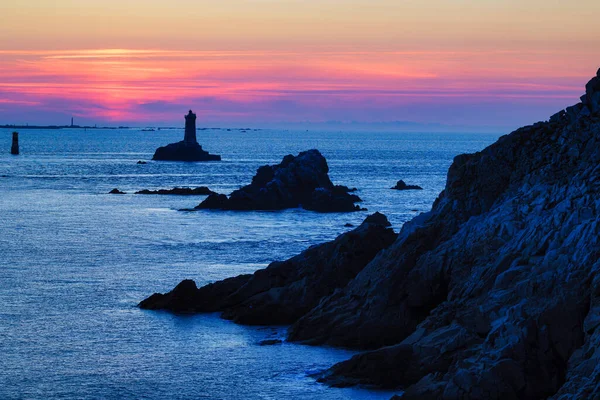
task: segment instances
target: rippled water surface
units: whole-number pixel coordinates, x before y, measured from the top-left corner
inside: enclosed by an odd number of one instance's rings
[[[300,210],[261,212],[177,211],[197,205],[205,197],[107,195],[115,187],[129,193],[138,190],[204,185],[224,194],[249,182],[259,165],[279,162],[284,155],[317,147],[327,159],[333,183],[356,187],[366,209],[386,213],[396,229],[418,212],[427,211],[445,183],[446,172],[454,155],[477,151],[496,140],[497,136],[478,134],[336,133],[257,130],[204,130],[197,133],[205,149],[223,156],[223,162],[209,163],[149,162],[155,148],[181,139],[182,129],[147,132],[136,130],[72,130],[25,130],[20,132],[21,156],[10,156],[10,130],[0,130],[0,371],[0,399],[35,398],[104,398],[317,399],[342,399],[389,398],[392,393],[355,389],[331,389],[317,383],[309,375],[355,354],[346,350],[288,344],[259,347],[259,340],[285,336],[285,327],[244,327],[219,319],[217,315],[175,316],[168,313],[138,310],[136,304],[151,293],[168,291],[184,278],[194,279],[199,285],[237,274],[250,272],[294,255],[313,244],[332,239],[345,230],[344,223],[358,224],[368,213],[321,214]],[[422,191],[390,191],[398,179],[426,188]],[[139,166],[137,160],[149,161]]]

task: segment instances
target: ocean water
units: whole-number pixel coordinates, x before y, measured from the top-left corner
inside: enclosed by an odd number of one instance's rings
[[[260,340],[285,336],[285,327],[243,327],[221,319],[215,314],[188,316],[140,310],[135,305],[151,293],[168,291],[184,278],[194,279],[199,285],[265,267],[269,262],[289,258],[311,245],[330,240],[346,230],[344,223],[359,224],[370,212],[379,211],[387,215],[395,229],[420,212],[427,211],[444,186],[447,169],[456,154],[481,150],[496,140],[498,135],[480,134],[338,133],[261,130],[200,130],[197,135],[204,148],[223,157],[218,163],[149,162],[155,148],[181,139],[183,130],[144,132],[137,130],[23,130],[20,134],[21,156],[9,155],[11,131],[0,129],[0,399],[127,398],[150,399],[284,399],[387,399],[394,393],[359,389],[333,389],[319,384],[309,375],[356,354],[349,350],[291,344],[258,346]],[[116,187],[131,194],[135,190],[205,185],[224,194],[249,182],[258,166],[281,161],[283,156],[317,147],[328,160],[332,182],[356,188],[368,211],[348,214],[320,214],[298,209],[274,212],[177,211],[197,205],[205,197],[110,195],[106,192]],[[424,187],[423,191],[390,191],[398,179]],[[139,166],[137,160],[149,161]]]

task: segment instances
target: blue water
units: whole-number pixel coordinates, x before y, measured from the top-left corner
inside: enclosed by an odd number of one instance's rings
[[[327,157],[333,182],[357,188],[365,208],[386,213],[396,229],[419,212],[427,211],[445,183],[447,168],[456,154],[478,151],[497,139],[497,135],[467,134],[348,133],[202,130],[197,134],[205,149],[223,156],[221,163],[187,163],[153,162],[138,166],[137,160],[150,160],[155,147],[180,140],[183,130],[147,132],[136,130],[102,130],[20,131],[21,156],[8,155],[11,137],[9,130],[0,130],[0,357],[0,399],[102,398],[107,399],[136,398],[150,399],[179,398],[240,399],[388,399],[392,393],[358,389],[332,389],[317,383],[308,375],[350,357],[354,351],[290,344],[258,346],[259,340],[285,336],[285,327],[244,327],[219,319],[217,315],[175,316],[168,313],[138,310],[135,304],[154,292],[166,292],[186,277],[202,284],[265,267],[269,262],[291,257],[309,246],[332,239],[346,230],[344,223],[358,224],[368,213],[321,214],[300,210],[261,212],[176,211],[197,205],[204,197],[107,195],[115,187],[130,193],[136,190],[205,185],[223,194],[248,183],[259,165],[279,162],[284,155],[316,147]],[[390,191],[398,179],[426,188],[422,191]]]

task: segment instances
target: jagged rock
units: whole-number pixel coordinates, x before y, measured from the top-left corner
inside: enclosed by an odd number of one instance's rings
[[[286,261],[272,263],[265,269],[259,270],[251,275],[244,275],[217,282],[198,289],[193,281],[184,281],[168,294],[155,294],[140,303],[139,307],[147,309],[163,309],[178,312],[203,312],[222,311],[224,318],[233,320],[238,323],[255,325],[276,324],[288,324],[295,321],[319,303],[322,298],[345,286],[381,250],[387,247],[395,240],[396,236],[392,229],[386,227],[389,222],[384,218],[378,217],[364,222],[357,228],[341,235],[333,241],[311,247],[300,254]]]
[[[447,184],[430,211],[405,224],[394,243],[371,258],[365,266],[348,267],[356,258],[356,246],[369,242],[344,236],[375,225],[366,223],[325,245],[316,246],[283,263],[274,263],[264,271],[207,286],[205,290],[190,290],[192,295],[160,295],[148,304],[157,308],[222,310],[235,320],[278,324],[279,319],[270,315],[302,315],[288,330],[288,340],[371,349],[331,368],[319,380],[337,387],[358,384],[404,388],[401,399],[550,399],[600,398],[600,116],[593,102],[600,90],[600,71],[586,86],[586,94],[581,103],[543,122],[519,129],[480,152],[456,157],[448,173]],[[303,289],[319,293],[331,271],[346,271],[349,267],[352,273],[328,287],[329,294],[299,311],[308,294]],[[180,304],[179,298],[186,298],[185,307]]]
[[[212,191],[207,187],[203,186],[197,188],[177,187],[170,189],[149,190],[145,189],[137,192],[134,194],[166,195],[207,195],[216,194]]]
[[[228,199],[226,195],[222,194],[215,193],[208,196],[202,203],[195,207],[195,209],[225,209],[228,203]]]
[[[350,189],[344,186],[334,186],[330,180],[328,174],[329,169],[325,159],[318,150],[310,150],[301,153],[297,156],[287,155],[279,165],[271,166],[263,166],[259,168],[250,185],[245,186],[231,193],[228,199],[225,195],[213,194],[195,208],[200,209],[249,210],[278,210],[290,208],[302,207],[308,210],[323,212],[344,212],[359,211],[363,209],[353,203],[362,201],[359,197],[348,193],[357,189]]]
[[[419,186],[415,185],[407,185],[403,180],[399,180],[394,187],[393,187],[390,189],[397,190],[423,190],[423,188]]]
[[[332,368],[320,377],[322,381],[334,385],[368,384],[406,389],[400,399],[562,399],[600,398],[600,221],[600,115],[588,106],[599,87],[599,75],[586,86],[586,103],[571,107],[548,122],[519,129],[480,152],[456,157],[449,171],[446,186],[428,213],[422,214],[404,225],[395,243],[377,256],[344,288],[324,299],[290,328],[287,340],[309,343],[380,349],[361,354]]]
[[[302,207],[307,210],[322,212],[350,212],[362,210],[362,209],[354,204],[354,203],[363,201],[357,195],[349,194],[347,188],[342,186],[334,186],[333,189],[321,188],[316,188],[313,192],[311,197],[308,202],[303,203]]]
[[[121,191],[117,188],[112,189],[109,193],[110,194],[124,194],[126,193]]]
[[[196,139],[196,115],[190,110],[188,114],[185,117],[185,135],[184,140],[179,142],[170,144],[166,146],[157,148],[152,160],[167,161],[220,161],[222,156],[211,154],[203,150],[201,145],[199,145]]]
[[[181,282],[170,292],[165,294],[156,293],[139,303],[139,307],[143,309],[156,310],[167,310],[178,313],[213,312],[218,311],[224,307],[226,297],[234,293],[250,279],[252,275],[246,274],[213,283],[198,289],[194,281],[189,279]]]
[[[143,165],[148,163],[145,161],[141,161],[141,160],[136,163],[139,165]]]
[[[386,216],[378,212],[375,212],[375,213],[368,216],[364,221],[364,222],[374,224],[378,224],[387,227],[391,226],[391,224],[388,220]]]

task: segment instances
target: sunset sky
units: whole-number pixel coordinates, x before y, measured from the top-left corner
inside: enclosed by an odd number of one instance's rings
[[[600,1],[596,0],[379,0],[84,0],[30,0],[0,2],[0,123],[67,124],[73,115],[79,124],[182,125],[184,113],[191,107],[199,116],[199,125],[264,126],[286,123],[316,123],[328,121],[371,123],[402,121],[462,128],[503,131],[546,118],[552,113],[577,102],[584,85],[600,66]]]

